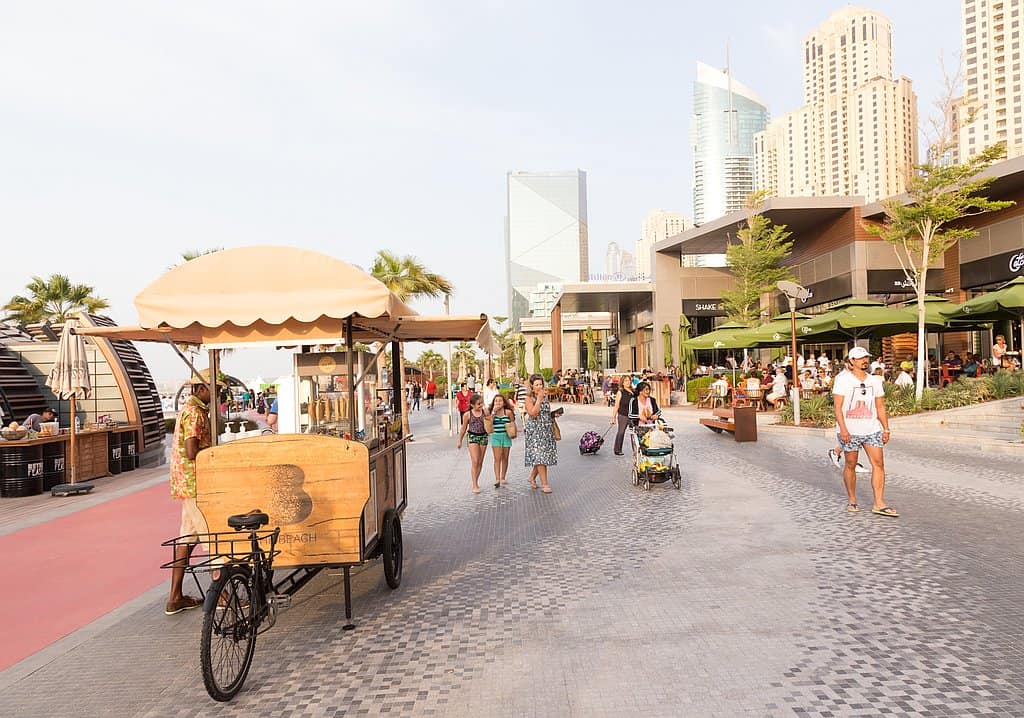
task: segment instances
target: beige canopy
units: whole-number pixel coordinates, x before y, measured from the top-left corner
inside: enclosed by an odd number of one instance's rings
[[[257,246],[225,250],[202,256],[174,268],[145,288],[135,299],[141,325],[134,327],[82,327],[79,334],[134,341],[155,341],[194,345],[225,345],[259,343],[286,345],[326,343],[345,337],[345,320],[352,317],[354,342],[476,340],[487,352],[498,353],[485,316],[420,316],[378,280],[354,266],[320,253],[292,247]]]

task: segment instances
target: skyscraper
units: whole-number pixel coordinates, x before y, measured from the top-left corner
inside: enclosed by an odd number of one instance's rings
[[[607,277],[613,277],[621,271],[622,256],[622,252],[619,246],[616,242],[610,242],[607,247],[606,258],[605,273]]]
[[[1021,100],[1020,23],[1024,14],[1024,0],[963,0],[962,48],[964,89],[961,117],[974,118],[959,127],[959,159],[964,162],[991,144],[1005,143],[1008,158],[1024,155],[1024,105]]]
[[[652,253],[654,245],[658,242],[680,233],[689,228],[690,224],[687,218],[678,213],[658,209],[649,213],[642,223],[641,236],[636,245],[636,259],[638,279],[650,281],[653,277]]]
[[[852,5],[836,12],[804,40],[804,107],[772,121],[756,138],[755,186],[773,196],[810,196],[863,195],[870,202],[902,192],[918,156],[916,99],[909,78],[893,79],[892,27],[889,19],[880,13]]]
[[[693,194],[694,222],[698,225],[743,207],[754,186],[754,135],[765,128],[768,115],[766,106],[753,91],[733,79],[728,69],[723,72],[698,62],[696,80],[694,84],[694,114],[691,126],[691,143],[693,147]]]
[[[580,170],[563,172],[511,172],[507,174],[506,252],[510,326],[519,328],[519,319],[530,316],[530,295],[541,285],[586,281],[589,273],[586,174]]]

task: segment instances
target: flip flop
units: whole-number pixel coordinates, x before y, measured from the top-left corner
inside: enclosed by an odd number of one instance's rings
[[[850,503],[849,505],[848,503],[846,510],[849,512],[860,512],[859,505],[855,503]]]
[[[547,494],[549,494],[553,493],[551,488],[549,486],[545,486],[541,488],[541,492]]]
[[[881,508],[876,509],[872,509],[872,513],[877,515],[889,517],[900,517],[897,511],[890,507],[886,506]]]

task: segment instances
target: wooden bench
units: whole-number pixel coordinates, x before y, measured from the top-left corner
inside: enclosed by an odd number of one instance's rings
[[[756,416],[756,407],[750,405],[749,407],[717,408],[713,410],[713,417],[705,417],[700,419],[700,424],[717,433],[725,431],[731,432],[737,442],[757,441]]]

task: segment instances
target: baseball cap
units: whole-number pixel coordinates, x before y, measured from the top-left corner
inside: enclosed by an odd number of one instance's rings
[[[869,351],[862,347],[858,346],[855,347],[849,352],[848,357],[850,359],[858,359],[867,357],[871,356]]]

